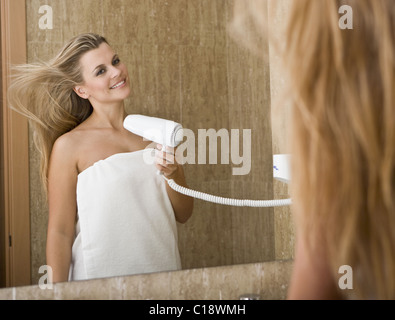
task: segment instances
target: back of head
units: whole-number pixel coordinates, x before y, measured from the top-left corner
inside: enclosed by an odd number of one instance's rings
[[[338,270],[341,265],[350,265],[354,272],[354,295],[359,298],[372,298],[395,299],[395,189],[395,8],[392,0],[299,0],[294,1],[287,31],[287,41],[284,57],[293,105],[292,124],[293,171],[292,192],[298,232],[314,251],[317,243],[324,244],[335,280],[339,278]],[[339,10],[346,3],[352,11],[352,29],[343,29],[339,23],[341,16]]]
[[[80,59],[86,52],[98,48],[103,42],[107,43],[106,39],[98,34],[87,33],[76,36],[67,43],[53,59],[48,62],[22,65],[15,66],[12,80],[8,92],[8,100],[11,108],[28,117],[34,128],[34,140],[41,156],[41,175],[45,188],[46,186],[48,163],[53,144],[58,137],[74,128],[92,114],[92,107],[89,101],[81,98],[74,92],[73,87],[84,82],[80,65]]]
[[[262,56],[267,40],[283,61],[283,78],[287,80],[284,95],[287,102],[291,100],[291,130],[289,139],[292,155],[292,174],[291,189],[297,233],[309,249],[329,257],[334,282],[339,279],[338,269],[345,264],[352,267],[354,278],[353,297],[361,298],[395,299],[395,196],[395,6],[393,0],[289,0],[289,15],[286,23],[285,44],[275,41],[267,31],[268,2],[264,0],[236,1],[235,18],[232,26],[237,40]]]

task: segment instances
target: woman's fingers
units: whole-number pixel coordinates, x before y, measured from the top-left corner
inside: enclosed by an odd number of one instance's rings
[[[166,147],[166,150],[162,150],[162,145],[157,145],[157,149],[155,154],[157,162],[163,165],[174,164],[176,164],[175,155],[175,148],[170,147]]]
[[[162,145],[157,144],[157,148],[155,151],[155,162],[157,169],[161,171],[164,175],[168,177],[173,175],[178,169],[178,164],[175,159],[175,148],[169,147],[162,151]]]

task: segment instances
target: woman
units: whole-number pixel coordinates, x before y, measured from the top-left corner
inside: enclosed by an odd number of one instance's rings
[[[395,4],[393,0],[298,0],[291,2],[286,38],[285,49],[279,53],[283,57],[285,77],[289,85],[287,92],[292,101],[292,113],[290,143],[292,150],[292,175],[291,190],[293,201],[292,211],[295,217],[297,241],[293,271],[288,294],[288,299],[395,299],[395,293]],[[249,1],[250,16],[258,27],[262,27],[265,11],[256,6],[264,1]],[[347,12],[339,10],[345,4],[349,6]],[[339,25],[346,18],[345,14],[349,14],[349,20]]]
[[[292,83],[294,107],[293,120],[293,185],[294,211],[298,235],[294,269],[288,298],[326,298],[395,299],[395,80],[395,6],[392,0],[351,0],[346,3],[353,11],[353,29],[341,29],[338,22],[342,16],[338,11],[345,2],[330,0],[311,1],[295,1],[289,24],[285,61]],[[350,267],[347,275],[342,266]]]
[[[166,176],[186,186],[183,168],[174,161],[174,150],[156,151],[155,166],[144,162],[144,154],[152,151],[148,142],[123,128],[123,122],[126,116],[124,101],[130,94],[130,80],[127,68],[102,36],[89,33],[80,35],[71,40],[49,64],[18,66],[19,72],[10,89],[9,96],[12,106],[32,120],[35,127],[35,141],[41,155],[41,176],[48,195],[49,216],[47,239],[47,264],[53,268],[53,282],[87,279],[147,272],[176,270],[181,268],[177,242],[177,230],[175,220],[184,224],[192,214],[193,200],[172,190],[156,172],[157,168]]]

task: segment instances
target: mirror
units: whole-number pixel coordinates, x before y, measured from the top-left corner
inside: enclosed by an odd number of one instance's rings
[[[233,18],[234,0],[198,0],[194,1],[176,0],[90,0],[48,1],[26,0],[28,62],[44,61],[54,56],[66,41],[75,35],[85,32],[95,32],[103,35],[127,65],[131,76],[132,93],[126,103],[127,112],[154,116],[174,120],[195,133],[195,160],[184,165],[188,184],[192,189],[225,197],[252,199],[271,199],[288,197],[287,186],[273,181],[273,153],[284,153],[281,129],[276,133],[272,127],[272,98],[277,92],[273,84],[279,85],[281,78],[269,63],[270,59],[262,59],[236,43],[229,33],[228,27]],[[179,247],[183,269],[261,262],[289,258],[292,254],[292,229],[289,208],[245,208],[225,206],[195,200],[195,208],[191,219],[184,225],[178,225]],[[45,251],[47,220],[47,207],[39,176],[39,159],[30,137],[31,249],[32,283],[37,283],[41,275],[38,271],[41,265],[45,265]],[[243,142],[243,129],[251,129],[251,150],[244,149],[240,144],[238,161],[231,157],[228,148],[229,163],[221,163],[223,150],[219,135],[216,143],[199,134],[199,129],[213,129],[218,133],[222,128],[229,138],[232,128],[240,131],[239,142]],[[269,13],[281,16],[289,0],[280,1],[280,11],[272,0],[261,0],[269,10],[268,19],[281,23]],[[206,158],[197,158],[202,146],[207,148]],[[264,54],[266,58],[270,56],[270,48],[267,42]],[[239,176],[234,174],[234,168],[241,168]],[[277,30],[272,24],[269,30]]]

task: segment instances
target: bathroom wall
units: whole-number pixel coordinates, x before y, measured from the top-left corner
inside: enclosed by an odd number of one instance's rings
[[[54,55],[69,38],[82,32],[95,32],[104,35],[128,66],[131,77],[132,93],[126,104],[128,113],[138,113],[172,119],[193,130],[198,144],[198,129],[242,129],[252,129],[251,170],[249,174],[238,176],[232,175],[233,164],[185,164],[188,184],[194,189],[227,197],[258,199],[273,199],[272,163],[271,100],[269,62],[256,57],[234,42],[226,30],[233,14],[233,0],[54,0],[27,0],[27,35],[28,61],[46,60]],[[183,265],[185,269],[268,261],[276,258],[275,235],[275,220],[273,208],[240,208],[217,205],[196,200],[194,214],[187,224],[178,226],[180,251]],[[39,277],[38,268],[45,263],[45,243],[48,213],[45,198],[40,185],[38,170],[39,166],[38,154],[30,142],[31,237],[32,255],[32,282],[37,283]],[[44,16],[38,9],[45,4],[53,9],[53,29],[40,29],[38,20]]]
[[[290,154],[289,137],[289,122],[291,114],[290,106],[283,91],[285,88],[286,78],[282,69],[282,64],[280,58],[280,50],[282,50],[284,44],[285,32],[287,17],[292,0],[268,0],[268,22],[270,69],[271,110],[272,124],[272,138],[273,154]],[[275,259],[292,259],[294,255],[295,234],[294,223],[289,205],[284,207],[273,207],[274,213],[275,255]],[[274,179],[273,186],[274,198],[289,198],[290,194],[289,185]]]

